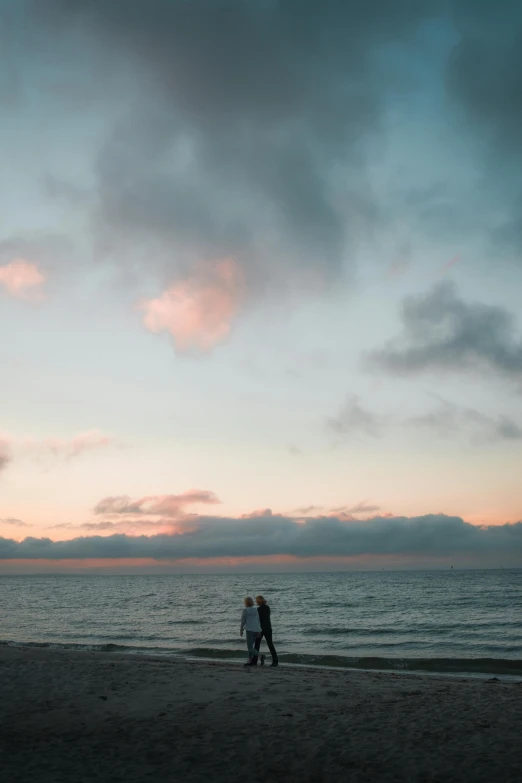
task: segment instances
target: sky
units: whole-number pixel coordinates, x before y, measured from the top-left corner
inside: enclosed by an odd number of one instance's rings
[[[190,0],[0,0],[0,150],[0,573],[55,571],[316,570],[363,568],[522,566],[522,319],[520,312],[522,262],[522,6],[515,0],[395,0]]]

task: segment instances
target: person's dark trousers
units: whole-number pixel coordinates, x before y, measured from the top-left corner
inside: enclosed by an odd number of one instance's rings
[[[265,639],[269,648],[272,659],[272,663],[277,664],[278,662],[278,658],[277,654],[272,638],[272,631],[263,631],[260,639],[256,641],[256,645],[259,645],[262,638],[266,638]]]
[[[261,633],[255,640],[254,643],[254,651],[255,653],[252,659],[252,663],[253,665],[257,665],[259,655],[259,651],[262,637]]]

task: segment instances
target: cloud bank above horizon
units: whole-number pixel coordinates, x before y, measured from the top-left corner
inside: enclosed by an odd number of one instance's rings
[[[220,558],[272,558],[282,556],[297,558],[357,558],[361,556],[403,556],[416,558],[420,563],[425,558],[453,558],[458,562],[461,557],[478,556],[497,566],[502,563],[522,567],[522,522],[493,526],[475,526],[465,522],[461,518],[442,515],[426,515],[422,517],[373,517],[363,520],[347,520],[335,516],[300,518],[272,514],[231,519],[220,517],[194,516],[180,523],[177,533],[133,536],[122,534],[81,537],[60,541],[43,538],[27,537],[20,541],[0,537],[0,560],[150,559],[162,561],[202,560]]]

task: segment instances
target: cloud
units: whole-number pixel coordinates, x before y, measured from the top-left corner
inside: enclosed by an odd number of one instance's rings
[[[297,515],[307,515],[311,514],[315,512],[319,512],[323,510],[323,506],[309,505],[295,509],[293,513]]]
[[[69,440],[63,439],[45,439],[39,444],[42,448],[47,449],[56,455],[68,458],[74,458],[86,452],[114,445],[115,439],[98,430],[91,430],[86,432],[78,434]]]
[[[0,473],[4,470],[12,459],[11,454],[9,441],[0,438]]]
[[[327,424],[330,430],[343,437],[350,436],[356,436],[360,434],[369,435],[376,437],[380,434],[382,428],[387,422],[386,418],[373,413],[361,406],[358,395],[348,395],[345,403],[338,416],[327,419]]]
[[[251,512],[247,513],[241,515],[240,519],[256,519],[260,518],[263,519],[267,519],[275,516],[279,516],[281,515],[274,514],[270,508],[263,508],[261,509],[257,509]]]
[[[127,496],[106,497],[98,502],[94,509],[95,515],[156,515],[175,518],[179,516],[188,506],[201,504],[210,505],[217,504],[221,502],[213,492],[206,490],[192,489],[178,495],[147,496],[134,500]]]
[[[107,521],[102,521],[100,522],[96,522],[84,523],[79,526],[82,529],[90,531],[95,531],[112,530],[119,527],[118,523]]]
[[[194,261],[210,258],[235,258],[243,271],[248,293],[285,295],[303,281],[326,288],[350,276],[362,246],[386,246],[386,259],[396,260],[390,274],[400,275],[418,252],[422,234],[443,243],[452,232],[467,240],[483,228],[476,206],[476,169],[484,148],[497,174],[494,189],[485,177],[479,199],[494,229],[520,238],[520,119],[517,113],[520,75],[517,33],[520,8],[516,0],[501,0],[497,14],[491,14],[491,3],[457,0],[441,3],[327,0],[280,0],[258,3],[247,0],[152,0],[148,2],[67,0],[10,0],[24,22],[16,26],[16,46],[10,47],[9,81],[26,87],[27,104],[37,91],[39,112],[60,116],[62,129],[82,105],[87,128],[96,116],[95,141],[82,151],[81,169],[87,181],[65,182],[59,170],[45,178],[46,196],[74,203],[94,240],[99,263],[116,267],[143,283],[153,278],[160,294],[151,299],[144,314],[152,329],[171,331],[179,350],[202,350],[222,339],[213,329],[187,334],[179,324],[177,295],[191,280]],[[413,158],[402,170],[395,162],[396,118],[401,116],[401,150],[433,145],[434,135],[418,138],[419,127],[436,127],[423,121],[427,103],[434,107],[444,133],[444,155],[415,178]],[[398,257],[390,246],[396,218],[406,212],[406,242]],[[510,220],[499,216],[498,189]],[[67,85],[55,75],[68,70]],[[397,200],[393,183],[403,181]],[[512,176],[504,176],[509,156]],[[225,318],[225,334],[232,323]]]
[[[10,517],[8,518],[0,518],[0,525],[8,525],[18,527],[32,527],[20,519]]]
[[[494,7],[486,0],[460,0],[453,4],[455,22],[459,35],[459,40],[447,64],[446,87],[458,116],[479,140],[483,148],[486,178],[482,184],[492,195],[491,206],[498,215],[498,198],[509,218],[498,220],[493,236],[497,248],[500,240],[520,250],[522,246],[522,222],[520,206],[522,202],[522,128],[519,97],[522,93],[522,61],[520,39],[522,20],[522,8],[518,0],[503,0]]]
[[[244,280],[242,270],[234,260],[230,259],[199,267],[198,273],[185,281],[173,285],[159,297],[143,301],[139,307],[144,313],[143,321],[146,328],[155,333],[166,331],[173,337],[176,348],[181,352],[199,351],[208,352],[227,337],[230,331],[232,322],[244,295]]]
[[[119,531],[129,533],[143,533],[150,530],[160,531],[170,533],[175,532],[172,518],[166,517],[149,519],[141,517],[123,515],[120,520],[114,521],[107,519],[96,522],[87,522],[78,524],[70,523],[61,523],[50,526],[46,530],[54,530],[81,531],[95,532],[110,531],[115,532]]]
[[[509,417],[503,415],[495,417],[484,414],[474,409],[456,405],[439,397],[440,403],[437,409],[421,416],[406,419],[405,423],[411,426],[426,428],[443,437],[452,436],[460,432],[464,432],[470,435],[472,440],[479,443],[507,440],[522,440],[522,427],[515,422]]]
[[[89,205],[89,195],[84,188],[69,182],[47,172],[42,178],[41,184],[45,193],[52,199],[61,200],[67,203],[82,207]]]
[[[132,533],[143,533],[149,531],[160,531],[164,533],[173,533],[178,531],[181,523],[187,529],[193,520],[197,518],[197,514],[188,511],[189,507],[200,505],[215,505],[222,503],[213,492],[206,490],[192,489],[180,494],[152,495],[133,499],[127,495],[105,497],[97,503],[93,510],[97,520],[76,524],[69,522],[52,525],[47,530],[60,530],[98,532],[106,531]]]
[[[330,512],[334,514],[337,513],[355,514],[368,513],[373,513],[379,511],[380,507],[377,505],[372,505],[365,502],[361,502],[353,506],[343,506],[330,509]]]
[[[99,450],[120,445],[114,438],[97,429],[93,429],[77,435],[69,439],[59,438],[50,438],[38,439],[31,437],[17,437],[10,435],[3,435],[0,439],[0,470],[5,469],[15,456],[21,455],[37,459],[44,459],[50,456],[67,460],[75,459],[88,452]]]
[[[73,241],[63,233],[58,233],[49,229],[32,231],[27,229],[7,236],[0,241],[0,269],[5,269],[13,264],[13,259],[18,259],[17,263],[27,265],[26,271],[20,270],[22,280],[35,280],[35,286],[20,290],[20,296],[24,295],[33,298],[41,296],[41,288],[53,272],[53,277],[58,277],[63,272],[71,267],[76,258]],[[44,278],[40,284],[36,284],[39,275]],[[39,187],[35,182],[35,188]],[[30,225],[28,214],[28,225]]]
[[[19,439],[14,441],[18,446],[22,452],[39,457],[49,454],[66,459],[73,459],[80,456],[84,453],[117,445],[116,440],[102,431],[97,429],[93,429],[79,434],[69,439],[57,438],[46,438],[41,440],[30,438]]]
[[[407,45],[434,11],[427,5],[406,0],[347,3],[342,0],[290,0],[260,3],[237,0],[192,0],[188,2],[154,0],[144,3],[53,0],[45,4],[32,4],[34,22],[47,53],[52,39],[58,64],[66,62],[74,80],[71,58],[88,50],[99,92],[120,115],[95,161],[96,199],[92,222],[101,250],[130,268],[153,269],[167,280],[198,258],[235,257],[244,268],[249,288],[262,288],[273,276],[288,285],[289,278],[338,279],[358,242],[367,238],[380,219],[367,172],[383,128],[390,95],[411,88],[411,68],[391,59],[386,47]]]
[[[98,522],[85,522],[78,526],[78,529],[89,531],[102,531],[106,530],[143,533],[145,531],[152,530],[173,533],[177,531],[176,527],[171,516],[148,519],[140,516],[136,517],[122,516],[121,521],[110,521],[109,519]],[[190,514],[191,515],[184,514],[183,518],[185,522],[189,519],[191,519],[196,515]]]
[[[427,295],[407,298],[402,306],[403,336],[387,343],[384,348],[374,352],[367,357],[367,366],[398,374],[412,374],[425,371],[448,370],[459,372],[471,369],[487,373],[494,372],[507,378],[518,379],[522,377],[522,339],[517,335],[514,316],[503,307],[473,302],[469,303],[460,298],[454,285],[448,281],[434,286]]]
[[[327,419],[328,427],[343,438],[359,435],[369,435],[375,437],[380,434],[384,426],[420,428],[430,429],[441,437],[453,437],[463,434],[469,437],[471,442],[482,444],[504,441],[516,441],[522,439],[522,426],[510,417],[503,414],[495,416],[483,413],[475,409],[455,404],[435,394],[431,394],[438,400],[438,407],[418,416],[401,418],[390,415],[378,415],[361,406],[357,397],[351,395],[338,417]],[[378,511],[379,506],[370,506],[362,503],[352,507],[343,506],[330,509],[331,513],[344,513],[348,515]]]
[[[19,298],[26,298],[32,294],[42,286],[45,281],[45,277],[39,270],[37,265],[21,259],[16,259],[7,264],[0,266],[0,283],[11,296]]]
[[[187,529],[174,535],[130,536],[122,534],[76,538],[68,541],[53,541],[49,539],[29,537],[20,542],[0,537],[0,560],[22,559],[145,558],[182,560],[190,558],[237,557],[286,555],[300,558],[311,557],[353,557],[361,555],[403,555],[449,557],[459,556],[516,557],[522,565],[522,522],[493,526],[474,526],[457,517],[436,514],[419,517],[377,517],[363,521],[344,521],[338,518],[322,518],[296,519],[276,515],[242,519],[211,517],[200,517],[191,521]]]

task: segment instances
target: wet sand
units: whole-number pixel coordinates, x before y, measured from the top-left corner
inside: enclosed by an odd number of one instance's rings
[[[5,783],[131,783],[150,780],[158,783],[296,781],[303,783],[366,781],[508,783],[522,780],[522,683],[450,678],[283,667],[243,670],[243,665],[45,649],[0,647],[0,769]]]

